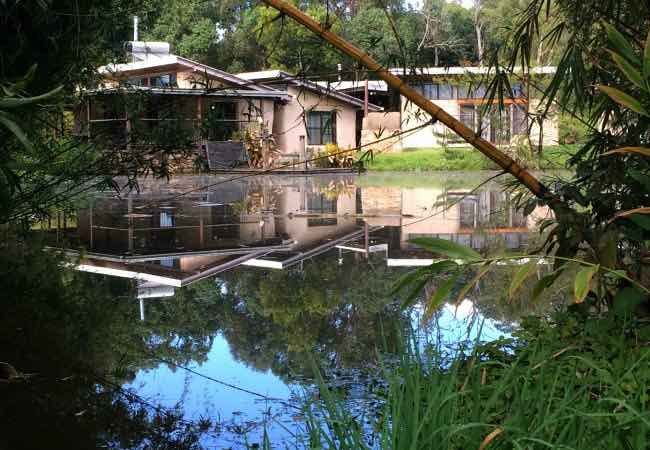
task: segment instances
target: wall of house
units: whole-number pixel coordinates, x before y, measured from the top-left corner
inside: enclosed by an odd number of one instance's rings
[[[467,144],[462,141],[449,128],[438,122],[434,124],[426,126],[412,133],[405,133],[402,138],[402,148],[421,148],[441,146],[445,141],[451,145],[466,146]],[[428,114],[402,96],[401,101],[401,112],[402,132],[426,123],[430,118]],[[544,121],[542,129],[543,137],[543,145],[557,145],[559,137],[558,120],[554,118]],[[434,103],[455,118],[460,118],[460,103],[456,100],[434,100]],[[534,143],[538,142],[540,130],[539,125],[533,125],[530,133]],[[511,143],[515,143],[519,138],[512,136]],[[536,103],[531,102],[531,109],[533,111]]]
[[[402,150],[401,125],[401,116],[399,112],[371,112],[364,118],[361,133],[361,144],[365,150],[371,149],[377,153],[385,153],[398,152]]]
[[[305,110],[312,109],[316,111],[337,111],[336,124],[336,143],[341,149],[356,148],[356,108],[344,102],[309,91],[290,85],[287,90],[293,98],[291,102],[283,105],[277,105],[273,123],[273,132],[276,138],[276,142],[282,154],[297,154],[300,158],[304,157],[303,143],[307,138],[307,133],[303,114]],[[312,153],[317,153],[324,146],[308,146]],[[305,140],[301,140],[302,135]]]

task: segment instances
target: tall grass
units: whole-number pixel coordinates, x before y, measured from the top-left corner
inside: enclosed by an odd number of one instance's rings
[[[310,448],[327,449],[592,449],[650,449],[650,412],[648,407],[650,378],[650,350],[639,339],[639,329],[627,327],[610,318],[597,318],[577,326],[577,321],[568,318],[552,324],[530,319],[517,339],[478,346],[471,353],[457,355],[448,361],[440,351],[420,352],[415,345],[409,345],[395,364],[386,364],[378,375],[386,384],[379,388],[384,404],[377,410],[359,414],[344,396],[330,389],[324,381],[320,380],[320,400],[310,405],[308,425]]]

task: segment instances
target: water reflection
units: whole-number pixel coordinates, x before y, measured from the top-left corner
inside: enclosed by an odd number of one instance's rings
[[[486,186],[478,192],[471,192],[472,184],[466,180],[453,178],[442,183],[432,180],[432,186],[409,188],[377,185],[371,176],[348,176],[282,177],[267,176],[229,181],[223,178],[182,177],[167,183],[144,183],[140,194],[130,194],[123,198],[110,194],[97,194],[89,206],[77,212],[77,229],[67,230],[65,237],[70,246],[84,247],[84,256],[79,265],[80,270],[140,280],[140,298],[171,295],[171,291],[161,286],[181,287],[242,265],[272,269],[286,269],[331,249],[363,255],[380,251],[389,266],[425,265],[431,262],[431,256],[409,243],[413,237],[430,236],[449,239],[480,250],[498,242],[510,250],[524,247],[536,222],[550,213],[541,206],[527,216],[514,208],[509,196],[495,183]]]
[[[138,330],[137,358],[127,361],[133,375],[124,380],[124,386],[152,402],[170,408],[180,403],[188,420],[219,416],[222,424],[218,437],[203,443],[213,445],[242,445],[245,438],[259,440],[265,428],[273,440],[291,440],[300,427],[300,420],[287,404],[294,404],[303,387],[310,385],[313,374],[312,360],[317,362],[331,380],[343,380],[349,373],[377,366],[380,353],[394,352],[400,335],[413,327],[421,343],[453,344],[475,337],[480,329],[489,340],[507,333],[521,312],[521,305],[499,303],[497,293],[505,278],[486,276],[458,307],[444,307],[428,327],[419,327],[420,306],[403,311],[390,292],[395,283],[410,267],[428,264],[436,257],[408,243],[416,236],[433,236],[453,240],[483,250],[493,247],[516,249],[525,246],[536,221],[549,213],[540,207],[527,217],[515,209],[508,195],[494,182],[473,193],[471,188],[480,183],[461,176],[397,179],[384,176],[257,177],[229,182],[217,177],[181,177],[164,183],[143,182],[140,193],[121,197],[99,192],[76,216],[76,227],[52,234],[52,245],[62,247],[79,259],[76,268],[90,277],[130,279],[133,300],[125,327]]]

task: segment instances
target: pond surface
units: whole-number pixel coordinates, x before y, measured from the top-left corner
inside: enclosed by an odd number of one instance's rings
[[[413,330],[419,345],[456,346],[477,338],[479,330],[484,341],[507,335],[527,307],[497,302],[505,279],[489,276],[456,305],[445,305],[429,324],[421,323],[422,302],[404,310],[391,290],[397,280],[415,267],[431,264],[435,256],[408,243],[414,237],[430,236],[447,239],[484,251],[524,249],[535,238],[534,224],[550,212],[540,207],[527,217],[514,208],[510,197],[496,181],[474,189],[494,173],[463,173],[244,177],[180,176],[167,181],[141,181],[140,192],[118,196],[111,192],[96,192],[63,227],[48,232],[49,245],[65,249],[77,272],[89,283],[121,283],[112,307],[125,311],[120,318],[129,334],[106,344],[125,355],[110,367],[121,372],[121,387],[151,405],[182,412],[187,422],[209,417],[214,424],[200,442],[208,448],[236,448],[261,441],[265,431],[277,448],[300,446],[299,436],[304,427],[300,409],[306,397],[315,395],[313,366],[317,363],[329,384],[344,386],[350,396],[364,397],[363,377],[376,370],[380,356],[396,351],[401,336]],[[435,291],[435,283],[425,288],[425,294]]]

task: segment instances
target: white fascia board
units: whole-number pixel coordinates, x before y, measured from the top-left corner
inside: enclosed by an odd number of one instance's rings
[[[96,266],[84,264],[75,265],[76,270],[92,273],[114,276],[124,278],[134,279],[154,282],[166,286],[181,287],[181,280],[168,277],[159,276],[140,272]]]

